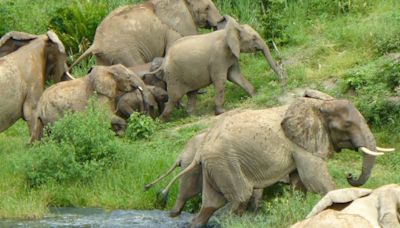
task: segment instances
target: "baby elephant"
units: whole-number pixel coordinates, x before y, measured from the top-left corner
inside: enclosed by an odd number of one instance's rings
[[[31,142],[42,137],[43,127],[49,123],[53,123],[62,117],[66,111],[84,111],[90,97],[97,93],[97,99],[100,104],[105,106],[109,110],[112,124],[120,126],[122,130],[126,124],[126,121],[115,115],[115,98],[124,93],[132,91],[136,88],[138,88],[136,75],[119,63],[118,65],[109,66],[95,66],[87,76],[77,79],[58,83],[48,88],[41,97],[38,104],[34,126],[35,126],[35,131],[31,138]]]
[[[396,184],[391,184],[380,187],[374,190],[362,188],[352,188],[340,189],[331,191],[321,199],[307,216],[306,219],[293,225],[292,228],[337,227],[345,228],[358,227],[400,227],[400,223],[398,218],[400,207],[400,186]]]
[[[215,89],[215,113],[220,115],[223,111],[225,82],[228,80],[238,85],[242,88],[251,96],[255,95],[255,89],[245,77],[240,73],[239,58],[240,52],[251,52],[262,51],[271,68],[282,78],[283,73],[272,59],[271,54],[267,46],[259,34],[252,28],[248,25],[240,25],[232,18],[226,16],[227,23],[224,29],[203,35],[189,36],[177,40],[168,51],[163,63],[164,77],[166,81],[169,100],[163,113],[160,118],[163,120],[168,120],[172,111],[176,104],[184,95],[188,95],[188,112],[192,113],[195,105],[196,95],[195,91],[213,84]]]
[[[159,87],[146,85],[145,87],[150,93],[150,94],[157,104],[157,107],[155,107],[151,104],[146,103],[144,98],[142,88],[124,94],[120,97],[116,99],[117,101],[117,115],[127,120],[134,111],[149,114],[152,118],[156,118],[160,114],[164,108],[164,104],[168,99],[167,92],[163,89]]]

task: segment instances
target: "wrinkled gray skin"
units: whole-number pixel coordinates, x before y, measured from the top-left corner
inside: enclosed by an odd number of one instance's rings
[[[172,180],[162,193],[166,193],[176,179],[188,172],[197,165],[201,165],[203,178],[202,195],[202,206],[199,213],[192,222],[192,227],[206,225],[211,215],[229,201],[237,208],[243,208],[249,200],[254,189],[261,189],[272,185],[290,173],[297,170],[302,183],[308,191],[324,194],[331,190],[335,189],[335,185],[328,171],[327,160],[333,153],[346,149],[358,150],[361,146],[373,151],[377,150],[374,138],[364,118],[354,106],[348,100],[342,100],[305,97],[298,99],[289,106],[284,106],[261,110],[247,110],[225,116],[209,129],[202,144],[196,152],[195,158],[192,163]],[[353,185],[361,185],[365,183],[370,175],[375,160],[375,156],[363,154],[364,158],[362,172],[358,180],[348,179],[349,183]]]
[[[0,70],[0,132],[4,131],[14,124],[18,119],[23,118],[28,125],[31,136],[33,132],[33,115],[38,103],[39,99],[45,88],[45,81],[58,82],[66,77],[66,57],[65,50],[63,45],[54,32],[50,31],[43,35],[36,35],[20,32],[11,32],[0,38]]]
[[[299,222],[290,227],[295,228],[308,228],[331,227],[351,228],[360,227],[364,228],[371,227],[378,227],[389,228],[400,227],[399,217],[400,205],[400,186],[396,184],[388,184],[374,190],[361,188],[348,188],[331,191],[322,198],[315,206],[305,220]]]
[[[202,174],[201,165],[196,165],[194,168],[180,178],[180,183],[179,192],[172,210],[170,212],[170,216],[173,217],[180,215],[183,209],[186,202],[190,199],[201,193],[202,187]],[[200,147],[203,142],[206,132],[201,132],[190,139],[185,146],[182,151],[180,155],[173,165],[166,173],[162,175],[156,180],[149,184],[145,185],[145,190],[147,190],[160,181],[169,175],[175,168],[180,167],[184,170],[192,162],[195,156],[198,147]],[[250,201],[249,210],[256,211],[260,207],[259,204],[262,198],[263,190],[261,189],[255,189],[253,193],[252,200]],[[161,202],[162,206],[165,207],[167,200],[167,193],[162,197]],[[239,211],[236,212],[240,213]]]
[[[151,0],[141,4],[129,5],[118,8],[109,14],[101,23],[97,28],[93,44],[71,67],[85,58],[90,55],[96,55],[96,60],[98,65],[110,65],[118,63],[130,67],[147,63],[151,61],[156,57],[163,57],[174,41],[184,36],[197,34],[197,28],[202,27],[218,26],[216,24],[224,19],[219,13],[217,9],[211,0]]]
[[[207,34],[184,37],[175,42],[173,46],[168,51],[163,64],[164,76],[167,83],[167,89],[169,100],[163,113],[160,118],[163,120],[168,120],[175,105],[185,94],[188,96],[188,112],[192,113],[194,109],[196,100],[194,91],[201,89],[212,84],[215,89],[215,113],[220,115],[223,111],[225,82],[228,80],[238,85],[242,88],[251,96],[255,95],[255,89],[245,77],[240,73],[239,58],[240,52],[249,52],[253,53],[259,50],[263,52],[266,59],[274,71],[279,75],[284,74],[276,65],[272,58],[268,47],[258,33],[248,25],[240,25],[232,18],[225,16],[227,23],[224,29]]]
[[[43,93],[38,104],[35,121],[35,131],[31,138],[31,142],[41,138],[43,133],[43,127],[50,123],[53,123],[62,117],[66,111],[84,111],[88,103],[89,98],[97,93],[97,102],[102,106],[109,110],[112,125],[118,129],[124,129],[126,124],[124,120],[114,114],[116,112],[115,105],[115,98],[138,87],[136,80],[137,76],[131,71],[119,64],[111,66],[95,66],[87,76],[77,79],[69,81],[61,82],[50,87]]]
[[[165,103],[168,99],[167,92],[161,88],[153,86],[146,86],[146,87],[150,92],[151,95],[158,105],[155,107],[145,103],[144,102],[142,93],[137,89],[131,92],[125,93],[121,97],[117,98],[117,115],[127,120],[133,112],[139,112],[147,114],[148,113],[152,118],[156,118],[162,111]]]
[[[151,60],[153,61],[145,64],[139,65],[138,65],[131,67],[129,67],[130,70],[134,72],[143,80],[146,85],[150,85],[162,88],[163,90],[167,90],[166,83],[163,79],[164,78],[162,70],[157,70],[161,67],[164,58],[158,57]],[[153,72],[155,73],[150,73]]]

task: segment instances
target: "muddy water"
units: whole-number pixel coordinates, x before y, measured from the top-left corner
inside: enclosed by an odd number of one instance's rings
[[[176,218],[170,218],[168,215],[168,211],[154,210],[150,211],[128,210],[124,210],[106,211],[101,209],[85,208],[51,208],[49,215],[42,219],[38,220],[0,220],[0,227],[25,227],[33,228],[52,227],[127,227],[150,228],[175,228],[188,227],[193,215],[184,212]]]

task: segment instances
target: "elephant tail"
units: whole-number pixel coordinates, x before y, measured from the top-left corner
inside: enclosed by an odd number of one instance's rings
[[[159,196],[161,196],[163,200],[165,206],[165,202],[167,201],[168,194],[170,189],[177,179],[179,178],[190,171],[198,165],[199,163],[196,158],[189,164],[191,165],[188,166],[172,179],[169,183],[159,194]]]
[[[89,56],[93,54],[94,50],[94,48],[95,47],[91,46],[75,61],[69,68],[68,71],[69,73],[73,67],[80,62]]]
[[[163,174],[155,180],[148,184],[144,186],[144,191],[147,191],[148,190],[154,185],[166,177],[173,171],[178,167],[180,166],[181,161],[179,160],[175,162],[166,173]]]

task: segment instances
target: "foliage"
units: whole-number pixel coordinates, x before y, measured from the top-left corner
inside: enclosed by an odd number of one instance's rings
[[[340,82],[342,91],[344,93],[350,90],[354,91],[357,95],[354,99],[356,105],[367,120],[372,126],[379,127],[396,124],[400,121],[400,102],[393,101],[392,97],[394,98],[399,95],[397,91],[399,89],[400,81],[400,67],[399,60],[387,57],[383,57],[375,61],[354,68],[348,71]]]
[[[112,164],[118,151],[118,145],[114,140],[114,134],[110,129],[109,118],[101,108],[95,103],[96,99],[91,99],[85,112],[70,113],[66,113],[64,117],[55,123],[46,130],[51,133],[46,135],[42,142],[37,144],[31,149],[31,153],[35,154],[33,161],[27,168],[27,181],[31,187],[36,187],[49,182],[54,181],[60,183],[81,180],[90,180],[94,175]]]
[[[132,113],[128,121],[128,125],[125,134],[125,136],[132,140],[145,139],[147,139],[151,137],[154,133],[157,127],[157,125],[155,121],[150,117],[137,112],[133,112],[135,113]]]
[[[70,55],[81,54],[88,48],[93,41],[96,29],[98,25],[108,12],[106,5],[96,0],[91,0],[89,1],[75,1],[71,4],[58,9],[53,15],[49,22],[49,27],[57,33]]]

